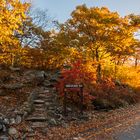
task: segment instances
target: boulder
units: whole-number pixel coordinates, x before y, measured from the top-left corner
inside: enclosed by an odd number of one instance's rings
[[[7,124],[8,124],[5,120],[3,116],[2,117],[0,113],[0,132],[6,132],[7,130]]]
[[[24,73],[24,77],[26,78],[27,83],[33,83],[33,82],[37,84],[41,84],[45,79],[45,72],[43,71],[31,70],[29,71],[28,71]]]
[[[12,127],[8,129],[8,134],[13,137],[16,138],[18,138],[19,135],[17,129],[13,127]]]

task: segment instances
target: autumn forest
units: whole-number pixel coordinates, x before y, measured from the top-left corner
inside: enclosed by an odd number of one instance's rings
[[[60,103],[61,105],[65,99],[65,93],[64,88],[66,84],[83,84],[83,110],[102,109],[109,110],[127,106],[138,103],[140,102],[140,40],[139,36],[140,24],[140,15],[131,14],[123,17],[116,12],[112,12],[106,7],[88,7],[85,5],[79,5],[72,11],[71,16],[66,22],[60,23],[49,16],[47,11],[38,9],[38,10],[33,9],[31,3],[23,3],[18,0],[1,0],[0,3],[0,67],[5,68],[11,68],[33,69],[42,71],[46,71],[54,73],[59,73],[59,77],[54,85],[56,89]],[[75,89],[67,89],[68,94],[67,101],[69,105],[80,106],[81,102],[78,92],[78,89],[74,88]]]

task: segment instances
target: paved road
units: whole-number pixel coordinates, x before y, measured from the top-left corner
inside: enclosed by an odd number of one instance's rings
[[[116,140],[140,140],[140,122],[139,122],[130,128],[126,130],[125,131],[118,134],[116,134],[118,135],[113,138]]]

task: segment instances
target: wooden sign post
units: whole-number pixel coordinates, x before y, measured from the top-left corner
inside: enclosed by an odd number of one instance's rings
[[[64,110],[64,115],[67,116],[67,89],[79,88],[80,98],[80,103],[81,101],[80,105],[81,104],[80,108],[80,112],[82,116],[83,114],[83,99],[84,101],[83,92],[83,84],[66,84],[64,88],[64,100],[63,104]]]

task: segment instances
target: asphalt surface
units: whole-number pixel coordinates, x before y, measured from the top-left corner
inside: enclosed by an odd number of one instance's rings
[[[118,135],[113,138],[116,140],[140,140],[140,122],[137,123],[124,131],[118,134],[116,134]]]

